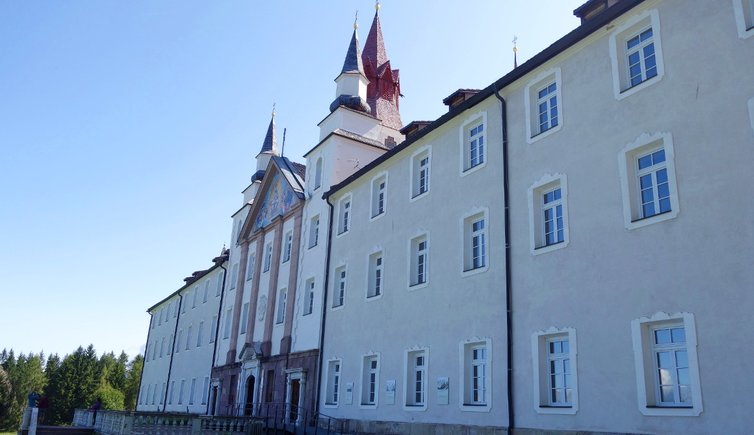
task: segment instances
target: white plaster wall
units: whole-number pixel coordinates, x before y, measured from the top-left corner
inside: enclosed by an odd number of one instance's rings
[[[403,137],[398,131],[380,124],[379,120],[373,117],[348,109],[339,108],[339,109],[331,113],[320,122],[320,135],[319,140],[321,141],[330,133],[339,128],[360,135],[364,137],[382,142],[389,136],[393,137],[397,142],[401,141]]]
[[[162,383],[166,381],[167,377],[169,362],[169,355],[160,357],[159,350],[163,337],[166,342],[166,346],[175,328],[176,320],[173,314],[174,307],[168,314],[167,322],[158,322],[158,317],[162,310],[168,310],[168,307],[176,306],[180,297],[176,296],[161,304],[150,313],[153,317],[154,328],[150,329],[149,334],[148,342],[146,347],[144,369],[142,375],[141,388],[137,402],[137,410],[142,411],[153,411],[162,408],[161,403],[162,397],[158,397],[153,406],[152,401],[152,396],[147,397],[147,386],[151,385],[153,390],[156,383],[158,386],[158,392]],[[156,346],[155,359],[152,358],[152,349],[156,342]]]
[[[532,144],[527,144],[522,92],[526,77],[505,91],[509,117],[514,323],[515,406],[518,426],[530,428],[645,433],[749,433],[754,420],[741,400],[749,395],[748,369],[754,333],[747,323],[754,305],[754,273],[749,260],[754,257],[754,207],[746,181],[754,155],[754,143],[746,102],[754,93],[754,40],[738,40],[730,1],[699,2],[649,1],[541,69],[560,67],[563,73],[561,111],[566,117],[560,131]],[[699,417],[647,417],[639,413],[630,321],[659,311],[695,314],[703,410]],[[630,230],[624,226],[622,194],[617,161],[619,152],[641,134],[672,133],[680,211],[676,218]],[[663,79],[619,101],[613,95],[608,39],[611,29],[645,9],[658,10],[665,68]],[[531,334],[551,327],[575,329],[578,340],[578,411],[573,415],[540,415],[534,411]],[[527,188],[546,173],[567,175],[570,241],[566,248],[538,255],[530,255]]]
[[[341,264],[347,264],[347,287],[344,307],[332,309],[332,279],[330,284],[323,360],[341,358],[341,403],[335,408],[322,405],[321,412],[341,418],[390,421],[435,422],[490,426],[507,426],[506,407],[504,287],[502,180],[500,105],[492,96],[431,133],[339,192],[332,201],[350,193],[353,199],[351,228],[349,232],[333,239],[330,274]],[[492,379],[491,407],[477,412],[460,410],[460,343],[472,339],[490,339],[492,353],[489,375]],[[461,261],[463,249],[461,221],[470,211],[488,209],[488,268],[483,272],[464,276]],[[422,346],[429,349],[427,407],[424,411],[404,411],[405,350]],[[486,166],[463,176],[460,171],[461,150],[459,130],[465,120],[487,113]],[[429,283],[421,288],[409,288],[409,240],[425,230],[429,235]],[[413,151],[428,144],[432,148],[430,192],[420,199],[410,200],[410,158]],[[362,357],[372,351],[380,354],[379,401],[376,407],[367,409],[360,407]],[[368,255],[378,249],[384,250],[384,295],[373,300],[366,300]],[[382,170],[388,173],[386,214],[371,221],[371,179]],[[450,382],[449,405],[439,405],[435,385],[437,377],[448,377]],[[387,404],[384,399],[386,380],[396,380],[396,404]],[[346,383],[354,383],[353,404],[345,404]],[[321,388],[320,403],[325,404],[325,388]]]
[[[281,244],[279,257],[271,261],[279,263],[277,286],[275,290],[276,294],[276,300],[274,309],[272,313],[273,318],[272,321],[273,328],[272,333],[272,351],[272,355],[276,355],[280,354],[280,350],[281,340],[284,335],[284,328],[285,322],[277,323],[277,311],[279,302],[279,289],[288,288],[289,278],[291,271],[291,260],[282,263],[285,247],[285,241],[286,235],[289,231],[293,232],[295,219],[290,216],[283,224]],[[287,304],[293,303],[293,298],[291,298],[292,291],[289,288],[288,293]]]

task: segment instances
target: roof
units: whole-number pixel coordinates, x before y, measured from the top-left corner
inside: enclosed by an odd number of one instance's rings
[[[362,61],[359,45],[357,31],[355,28],[349,45],[341,72],[341,74],[346,73],[359,73],[363,74],[364,71]]]
[[[479,89],[458,89],[447,97],[442,100],[443,104],[450,106],[454,104],[458,98],[463,97],[467,99],[480,91]]]
[[[373,66],[377,68],[384,64],[388,61],[388,57],[386,51],[379,18],[378,11],[376,11],[374,16],[373,21],[364,46],[364,50],[362,56],[364,63],[371,61]]]
[[[426,127],[411,135],[399,145],[374,160],[324,193],[322,198],[328,198],[374,168],[419,140],[466,110],[478,104],[493,95],[498,90],[508,86],[561,53],[605,26],[618,17],[645,1],[643,0],[622,0],[594,18],[581,24],[581,25],[558,40],[523,64],[513,70],[465,101],[453,107],[446,113]]]
[[[213,258],[214,266],[204,270],[193,272],[192,276],[185,279],[184,278],[185,284],[175,291],[152,306],[147,309],[148,314],[163,303],[177,295],[185,289],[193,285],[196,281],[210,273],[219,267],[228,260],[230,252],[229,249],[224,249],[220,255]]]
[[[260,153],[276,153],[277,149],[274,118],[275,114],[273,112],[268,128]]]
[[[312,152],[318,147],[326,141],[332,136],[338,136],[349,139],[371,146],[379,148],[385,150],[389,149],[385,144],[377,140],[373,139],[367,138],[356,133],[351,132],[347,130],[339,129],[335,129],[326,136],[311,149],[304,154],[304,158]]]

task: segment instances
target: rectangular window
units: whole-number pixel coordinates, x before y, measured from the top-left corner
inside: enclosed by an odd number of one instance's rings
[[[613,31],[609,38],[614,94],[617,99],[622,99],[660,80],[664,74],[660,36],[660,24],[658,10],[652,9],[631,17]]]
[[[530,187],[528,192],[530,208],[530,243],[532,254],[539,254],[565,247],[568,243],[567,204],[566,175],[545,175],[541,180]]]
[[[427,354],[426,350],[419,350],[417,351],[411,351],[407,353],[407,363],[405,383],[406,387],[406,392],[405,403],[407,407],[426,407],[427,375]]]
[[[217,278],[216,293],[216,297],[221,295],[223,284],[223,278],[224,274],[218,274]]]
[[[313,311],[315,292],[314,294],[315,286],[315,282],[314,278],[311,278],[305,282],[305,292],[304,311],[303,315],[307,315],[312,313]]]
[[[320,186],[321,188],[322,179],[323,161],[321,157],[319,157],[316,162],[315,166],[314,189],[315,190],[317,190]]]
[[[185,385],[185,380],[181,380],[179,394],[178,400],[178,404],[182,404],[183,402],[184,393]]]
[[[247,329],[247,325],[249,312],[249,303],[247,302],[248,303],[244,303],[242,310],[241,317],[240,334],[245,334]]]
[[[665,154],[664,149],[660,149],[651,151],[637,157],[637,176],[638,183],[641,218],[646,218],[654,215],[671,211],[670,193]]]
[[[462,343],[461,349],[463,361],[461,385],[460,390],[463,410],[472,411],[488,410],[491,406],[491,381],[490,372],[492,351],[491,350],[491,340],[487,340],[479,342],[470,342]]]
[[[471,359],[471,375],[470,379],[471,385],[471,390],[470,403],[475,404],[485,404],[487,391],[485,386],[487,373],[487,363],[486,348],[482,346],[478,346],[471,349],[472,356]]]
[[[369,258],[369,280],[367,288],[367,297],[369,298],[379,296],[382,294],[383,282],[384,278],[383,274],[384,268],[382,251],[371,254]]]
[[[325,405],[337,405],[339,400],[340,384],[341,360],[328,361],[328,368],[326,398]]]
[[[265,252],[264,263],[263,272],[267,272],[270,270],[272,254],[272,243],[270,242],[265,245]]]
[[[429,149],[424,149],[412,157],[412,175],[411,198],[416,198],[427,193],[430,188],[431,155]]]
[[[292,246],[292,231],[288,231],[285,235],[284,252],[282,262],[284,263],[290,260],[291,256]]]
[[[649,318],[643,318],[632,321],[632,332],[639,390],[639,408],[644,415],[695,416],[702,412],[702,406],[696,338],[693,313],[681,313],[670,315],[660,312]]]
[[[184,314],[185,314],[186,310],[186,306],[188,305],[188,301],[190,297],[190,290],[187,290],[184,296],[185,301],[182,301],[181,304],[181,313]]]
[[[158,384],[154,384],[154,387],[152,391],[152,399],[151,404],[154,405],[156,404],[157,400],[156,395],[157,397],[157,392]]]
[[[174,399],[175,387],[175,380],[173,380],[172,382],[171,380],[169,395],[168,404],[172,404]]]
[[[561,188],[558,187],[541,194],[542,204],[543,234],[544,245],[547,246],[563,242],[564,240],[564,229],[563,210]]]
[[[363,362],[363,370],[362,389],[361,405],[376,405],[377,401],[377,394],[379,382],[378,378],[379,370],[379,366],[378,357],[375,355],[365,356]]]
[[[335,270],[334,288],[333,297],[333,308],[343,306],[345,298],[346,286],[346,270],[345,266],[341,266]]]
[[[655,54],[654,41],[652,27],[647,28],[626,41],[626,56],[630,88],[657,75],[657,68]]]
[[[539,90],[537,94],[538,124],[540,133],[544,132],[558,125],[558,112],[557,89],[557,83],[550,83],[550,84]]]
[[[372,198],[372,210],[371,217],[373,218],[383,214],[385,211],[386,187],[387,179],[386,175],[383,175],[373,180],[372,185],[372,190],[371,194]]]
[[[561,93],[562,89],[561,74],[561,69],[557,67],[550,70],[545,71],[534,78],[526,85],[525,92],[526,127],[527,133],[527,143],[531,144],[557,132],[563,123],[562,112],[562,100]]]
[[[189,405],[193,405],[194,403],[195,394],[196,382],[196,378],[192,378],[190,391],[189,398]]]
[[[180,351],[182,338],[183,330],[181,330],[183,329],[179,330],[176,337],[175,352],[175,353],[179,353]]]
[[[190,325],[187,330],[186,344],[185,349],[188,350],[190,349],[190,345],[192,338],[192,325]]]
[[[484,141],[485,137],[483,133],[484,131],[484,124],[480,124],[469,130],[469,135],[468,139],[469,147],[469,168],[472,168],[481,164],[484,163],[485,157],[485,148]]]
[[[161,341],[160,350],[160,352],[159,357],[162,358],[164,354],[165,342],[165,338],[163,337]]]
[[[234,290],[236,287],[237,282],[238,278],[238,271],[239,265],[240,264],[236,263],[232,265],[231,274],[230,290]]]
[[[163,405],[164,401],[166,387],[166,383],[163,382],[160,391],[159,404]]]
[[[318,243],[319,229],[319,217],[318,215],[311,218],[310,223],[309,243],[308,246],[310,248],[316,247]]]
[[[202,303],[206,303],[208,299],[209,289],[210,285],[210,281],[208,279],[205,283],[204,288]]]
[[[200,347],[202,343],[203,339],[204,322],[200,321],[198,328],[197,335],[196,347]]]
[[[211,328],[210,332],[209,341],[210,343],[214,343],[215,339],[215,335],[217,330],[218,323],[218,319],[216,315],[212,317]]]
[[[410,244],[411,258],[411,268],[410,285],[413,286],[427,283],[428,279],[428,241],[426,235],[422,235],[411,240]]]
[[[274,386],[275,374],[274,370],[269,370],[266,372],[265,387],[265,401],[269,403],[273,402],[274,396]]]
[[[348,232],[350,225],[351,203],[350,195],[349,197],[340,200],[338,209],[339,211],[338,234],[342,234]]]
[[[225,320],[225,326],[224,330],[223,339],[228,339],[230,336],[231,331],[232,315],[232,307],[226,311]]]
[[[276,324],[280,324],[284,322],[285,316],[286,307],[287,299],[287,289],[281,289],[278,294],[277,307]]]
[[[255,255],[251,254],[249,254],[247,258],[246,281],[250,280],[253,278],[255,263]]]
[[[464,218],[463,223],[464,244],[463,261],[464,259],[463,270],[465,272],[481,269],[487,267],[487,230],[486,215],[484,211]]]
[[[193,294],[192,308],[196,308],[198,299],[199,292],[199,288],[198,287],[194,289]]]
[[[203,386],[201,403],[202,405],[206,405],[207,404],[209,388],[209,377],[205,377],[204,380]]]

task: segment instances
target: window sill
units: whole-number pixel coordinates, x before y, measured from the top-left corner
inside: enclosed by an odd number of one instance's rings
[[[471,404],[461,403],[460,407],[462,411],[477,412],[489,412],[491,408],[491,404]]]
[[[482,266],[470,269],[464,269],[461,274],[462,277],[466,277],[486,272],[489,268],[488,264],[484,266]]]
[[[531,250],[531,255],[538,255],[554,251],[560,249],[565,248],[569,242],[567,238],[564,241],[548,245],[538,246]]]
[[[536,412],[539,414],[569,415],[575,415],[579,409],[575,406],[571,405],[567,406],[547,405],[540,405],[535,407]]]
[[[427,287],[428,283],[426,280],[425,282],[413,284],[409,284],[408,290],[416,290],[422,288]]]
[[[660,81],[663,74],[658,71],[658,74],[655,76],[647,79],[635,85],[624,88],[619,91],[616,95],[616,100],[621,100],[639,91]]]
[[[640,411],[643,415],[650,416],[683,416],[690,417],[699,416],[702,411],[701,407],[691,406],[678,407],[662,406],[657,406],[654,405],[650,406],[640,407]]]
[[[382,293],[378,294],[372,295],[367,295],[366,297],[366,301],[369,302],[381,299],[382,295]]]
[[[370,218],[370,222],[371,222],[380,218],[385,215],[386,212],[384,211],[380,213],[372,216]]]
[[[626,228],[631,230],[667,220],[675,218],[678,213],[677,205],[673,204],[675,208],[670,211],[658,214],[653,215],[645,218],[636,219],[626,223]]]
[[[420,405],[410,404],[405,404],[403,408],[406,411],[413,412],[422,411],[426,411],[427,409],[427,405],[425,404]]]
[[[487,158],[485,155],[485,160],[481,163],[477,164],[477,165],[462,169],[461,174],[462,177],[469,175],[481,169],[486,166],[487,162]]]
[[[429,193],[429,188],[427,191],[414,195],[411,196],[410,201],[411,202],[417,201],[418,200],[428,195]]]
[[[559,123],[558,125],[552,127],[538,133],[534,135],[527,139],[528,144],[532,144],[553,134],[560,130],[562,124]]]

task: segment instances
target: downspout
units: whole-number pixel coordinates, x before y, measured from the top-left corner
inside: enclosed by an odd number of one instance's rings
[[[327,246],[325,264],[324,284],[322,302],[322,315],[320,328],[319,351],[318,360],[317,381],[315,393],[315,412],[319,413],[319,407],[321,386],[323,366],[323,349],[325,334],[325,324],[327,309],[327,296],[329,284],[329,276],[332,232],[333,222],[332,218],[334,213],[332,204],[327,196],[324,198],[329,207],[328,228]]]
[[[150,320],[148,328],[147,342],[145,346],[145,353],[141,371],[140,376],[140,382],[135,405],[135,408],[138,408],[139,400],[142,391],[143,373],[145,368],[148,351],[149,343],[152,327],[152,322],[154,321],[154,317],[150,312]]]
[[[173,357],[175,350],[175,344],[177,337],[178,326],[180,321],[181,310],[182,304],[182,298],[183,294],[179,293],[179,303],[177,309],[177,314],[173,337],[173,342],[171,345],[171,349],[169,365],[167,380],[163,401],[163,405],[162,412],[164,412],[167,404],[168,391],[170,390],[170,380],[172,369]]]
[[[515,426],[513,383],[513,359],[512,355],[513,351],[512,340],[513,336],[512,331],[512,297],[511,293],[512,285],[511,272],[510,213],[509,186],[508,149],[507,124],[507,104],[505,99],[500,94],[496,81],[493,85],[495,97],[501,102],[502,147],[503,155],[503,169],[504,221],[505,257],[506,329],[507,353],[507,398],[509,425],[508,430],[508,435],[513,435]]]
[[[222,311],[223,306],[223,302],[225,290],[225,286],[227,274],[227,270],[223,264],[225,261],[224,259],[222,264],[221,262],[219,267],[223,269],[223,280],[221,290],[220,300],[218,308],[217,321],[215,327],[214,336],[215,334],[214,342],[212,358],[211,369],[215,367],[215,361],[218,343],[218,339],[220,326],[220,319]],[[209,409],[211,401],[207,400],[205,415],[209,415]],[[211,383],[209,387],[211,389]],[[215,397],[215,402],[217,399]],[[208,396],[209,398],[209,391]]]

